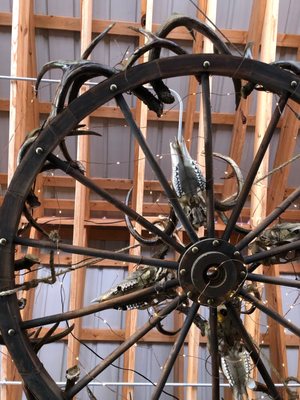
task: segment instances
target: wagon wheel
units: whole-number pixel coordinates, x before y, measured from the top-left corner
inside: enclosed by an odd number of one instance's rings
[[[108,78],[75,100],[45,128],[25,156],[17,170],[6,193],[1,209],[0,244],[0,269],[1,273],[0,324],[3,339],[30,393],[37,399],[70,399],[88,385],[87,384],[177,307],[188,297],[191,305],[183,326],[174,343],[173,348],[165,364],[160,378],[153,390],[152,399],[159,399],[180,349],[197,314],[200,304],[209,307],[209,323],[212,372],[212,399],[220,399],[217,317],[217,305],[225,303],[230,314],[241,333],[243,341],[269,390],[269,394],[276,399],[281,398],[237,312],[236,301],[242,299],[255,306],[296,335],[300,334],[299,329],[242,288],[244,281],[263,282],[270,284],[299,288],[299,282],[286,279],[265,277],[255,273],[254,264],[291,250],[299,250],[300,240],[252,255],[244,254],[248,244],[275,220],[300,194],[299,187],[256,228],[234,245],[229,241],[252,185],[257,171],[288,98],[300,102],[299,79],[294,75],[278,68],[255,61],[227,55],[182,55],[163,59],[137,66]],[[171,187],[135,123],[123,95],[138,86],[157,79],[197,74],[201,76],[205,121],[205,140],[207,228],[205,238],[199,238],[182,209]],[[145,257],[141,260],[132,255],[90,248],[81,248],[63,242],[63,238],[58,242],[47,240],[37,241],[23,237],[17,232],[25,200],[34,181],[45,162],[50,162],[56,167],[83,184],[141,224],[144,228],[160,237],[163,242],[181,255],[172,261]],[[72,165],[57,158],[53,152],[60,141],[86,116],[113,98],[115,98],[172,206],[188,237],[188,244],[184,246],[152,224],[95,184]],[[141,262],[149,266],[169,268],[177,272],[178,279],[169,280],[163,285],[154,285],[118,298],[87,306],[82,309],[28,320],[21,319],[15,288],[14,265],[15,250],[17,245],[54,250],[58,249],[70,253],[136,263]],[[272,116],[261,146],[245,179],[245,184],[221,238],[216,238],[215,229],[210,101],[209,74],[233,77],[260,84],[267,90],[277,94],[280,98]],[[165,307],[119,346],[107,357],[75,384],[65,390],[58,387],[39,360],[32,340],[27,334],[28,329],[77,318],[103,310],[134,303],[147,299],[160,291],[166,291],[178,286],[182,288]]]

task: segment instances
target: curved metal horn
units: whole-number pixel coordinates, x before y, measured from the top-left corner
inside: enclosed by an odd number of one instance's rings
[[[193,18],[182,15],[177,14],[170,17],[164,25],[156,32],[156,36],[161,37],[165,37],[173,30],[178,27],[185,27],[190,33],[194,30],[200,33],[209,39],[213,44],[215,48],[219,53],[228,55],[232,54],[227,46],[211,28],[202,22]],[[234,86],[236,95],[236,109],[238,106],[240,101],[241,83],[240,79],[233,79]],[[162,90],[166,91],[168,89],[161,80],[156,80],[151,83],[155,91],[159,90],[158,95],[159,99],[161,94],[159,94]],[[150,53],[149,57],[149,61],[156,59],[160,57],[160,48],[154,48]],[[168,96],[173,98],[173,100],[169,102],[175,102],[173,97],[170,92]],[[197,80],[201,77],[196,76]],[[160,99],[163,101],[163,98]]]
[[[159,48],[160,50],[163,48],[173,51],[176,54],[188,54],[185,50],[176,43],[170,40],[159,37],[146,30],[141,28],[129,27],[129,28],[142,34],[148,38],[148,42],[144,45],[135,50],[130,57],[129,57],[124,69],[128,68],[134,64],[137,59],[147,52]]]
[[[161,242],[160,237],[156,236],[152,238],[145,238],[140,235],[136,230],[127,214],[125,214],[125,222],[130,233],[137,241],[143,245],[150,246],[154,246],[160,243]],[[164,233],[169,234],[167,235],[172,235],[176,227],[177,218],[172,208],[171,210],[168,218],[168,222],[165,229],[164,228]],[[126,196],[125,203],[128,207],[129,205],[133,189],[131,187]],[[162,221],[157,221],[153,223],[156,224]]]
[[[217,211],[226,211],[232,209],[236,204],[244,183],[244,180],[240,169],[236,162],[231,158],[227,156],[217,153],[213,152],[213,156],[220,159],[224,161],[230,165],[233,171],[233,173],[236,178],[238,185],[237,193],[236,193],[230,197],[221,201],[217,200],[215,200],[215,207]]]

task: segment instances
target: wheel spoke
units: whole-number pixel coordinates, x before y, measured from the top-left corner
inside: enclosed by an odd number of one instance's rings
[[[247,267],[247,271],[250,273],[254,272],[261,264],[260,262],[256,262]]]
[[[165,293],[170,289],[175,287],[179,285],[179,281],[175,279],[162,284],[157,284],[153,286],[143,289],[137,290],[134,292],[120,296],[114,299],[107,300],[100,303],[94,304],[84,307],[80,309],[52,315],[47,316],[21,322],[21,329],[28,329],[73,319],[96,313],[96,312],[103,311],[108,309],[117,308],[121,308],[127,304],[134,304],[143,300],[147,300],[148,297],[154,294]]]
[[[207,218],[207,237],[214,237],[215,233],[214,232],[214,188],[213,165],[212,138],[211,108],[210,93],[209,74],[202,74],[201,77],[202,92],[203,110],[204,139],[205,160],[206,182],[206,196]]]
[[[181,302],[185,299],[185,296],[179,296],[171,302],[156,315],[151,317],[148,322],[147,322],[132,335],[127,339],[111,353],[100,363],[94,368],[90,371],[71,388],[66,392],[66,398],[71,399],[91,381],[95,378],[105,369],[110,365],[141,338],[154,327],[171,312],[176,309]]]
[[[136,124],[131,113],[130,109],[122,95],[117,95],[116,98],[118,104],[121,109],[126,120],[128,124],[131,128],[133,134],[135,138],[144,152],[145,156],[152,168],[158,179],[176,214],[186,231],[189,237],[192,242],[195,242],[199,239],[191,223],[185,214],[180,204],[174,191],[170,186],[168,181],[148,146],[140,130]]]
[[[298,288],[300,289],[300,282],[299,280],[285,279],[278,277],[274,277],[258,274],[248,273],[247,276],[246,280],[250,280],[256,282],[267,283],[271,284],[284,286]]]
[[[288,197],[269,214],[265,219],[250,232],[237,243],[236,246],[237,250],[240,251],[242,250],[256,237],[266,228],[277,218],[300,196],[300,187],[292,192]]]
[[[210,307],[209,321],[210,329],[210,345],[211,351],[210,349],[212,368],[211,367],[212,375],[212,400],[219,400],[220,396],[219,375],[219,365],[218,342],[218,335],[217,331],[218,327],[217,314],[217,307]]]
[[[166,382],[168,378],[172,368],[173,367],[177,357],[187,335],[191,325],[199,309],[200,305],[195,302],[191,307],[180,332],[174,344],[167,360],[164,366],[163,371],[151,398],[153,400],[158,400],[162,393]]]
[[[90,189],[110,203],[114,205],[118,209],[126,214],[136,221],[146,229],[151,232],[159,236],[163,241],[171,246],[180,253],[182,253],[184,249],[175,239],[166,234],[156,226],[150,222],[141,215],[129,207],[119,200],[97,185],[90,179],[82,174],[79,170],[74,168],[68,163],[59,159],[52,154],[47,157],[49,161],[67,174],[71,176],[88,188]]]
[[[245,256],[243,261],[247,264],[249,264],[253,263],[257,261],[261,261],[263,260],[282,253],[286,253],[290,251],[299,249],[300,247],[300,240],[296,240],[296,241],[286,244],[272,248],[268,250],[259,252],[249,256]]]
[[[234,307],[231,303],[227,303],[226,306],[229,312],[231,317],[239,328],[245,342],[248,351],[254,363],[258,369],[268,388],[270,395],[276,400],[280,400],[281,397],[276,388],[271,377],[268,372],[257,351],[256,347],[253,342],[251,338],[245,328],[241,320]]]
[[[278,122],[281,116],[285,106],[288,99],[288,94],[285,94],[280,97],[280,99],[274,111],[271,119],[266,131],[263,139],[252,164],[246,179],[242,190],[240,194],[236,205],[229,219],[222,237],[223,240],[229,240],[231,234],[237,222],[243,207],[249,194],[258,170],[260,165],[269,145],[271,139],[275,131]]]
[[[20,237],[16,237],[14,241],[15,244],[19,244],[24,246],[54,250],[60,250],[69,253],[101,258],[106,259],[129,262],[136,263],[134,264],[148,265],[172,269],[178,269],[178,262],[168,260],[164,260],[153,258],[141,256],[130,255],[128,254],[86,247],[82,247],[73,245],[65,244],[59,242],[41,241]]]
[[[300,329],[296,326],[281,316],[281,315],[264,305],[262,301],[259,300],[255,297],[248,293],[243,289],[240,289],[238,292],[244,299],[250,302],[259,309],[279,323],[283,326],[288,329],[296,335],[300,337]]]

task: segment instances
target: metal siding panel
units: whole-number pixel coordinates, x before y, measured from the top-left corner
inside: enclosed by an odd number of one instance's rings
[[[0,112],[0,124],[2,133],[0,136],[0,172],[3,173],[7,173],[8,151],[8,135],[9,121],[9,117],[8,113],[4,112]],[[4,193],[3,188],[1,188],[1,195],[5,194]]]
[[[47,5],[48,15],[54,15],[70,17],[79,17],[79,14],[75,16],[75,12],[74,1],[72,0],[66,0],[62,1],[58,0],[50,0],[52,1],[47,0]],[[78,10],[78,7],[75,8]]]
[[[55,381],[58,382],[65,381],[65,374],[67,366],[66,361],[66,353],[67,347],[66,343],[62,342],[57,342],[55,343],[51,343],[46,346],[42,347],[42,348],[39,352],[39,357],[44,366],[50,374]]]
[[[238,0],[240,1],[232,0],[218,0],[217,5],[217,13],[216,24],[219,29],[223,28],[228,29],[239,29],[248,30],[249,20],[251,13],[252,1],[246,0]]]
[[[136,371],[143,375],[149,379],[153,382],[157,382],[161,372],[161,370],[170,352],[171,348],[171,344],[158,344],[148,345],[139,343],[136,348]],[[134,392],[136,398],[142,398],[147,399],[151,398],[151,394],[153,390],[152,386],[144,386],[140,387],[135,387]],[[137,374],[136,378],[136,382],[147,382],[144,378]],[[174,390],[170,387],[168,387],[164,390],[172,394]],[[172,372],[167,382],[173,382],[173,372]],[[159,399],[165,400],[170,397],[164,394]]]
[[[84,296],[84,305],[89,305],[92,300],[103,294],[113,286],[124,279],[126,273],[126,269],[112,268],[95,268],[88,268],[86,272],[86,282]],[[108,310],[84,317],[83,322],[83,327],[94,328],[109,329],[109,325],[113,329],[122,329],[123,316],[121,311],[115,310]]]
[[[92,343],[93,344],[88,344],[88,348],[84,346],[80,346],[80,353],[79,358],[81,367],[82,375],[83,377],[90,370],[94,367],[101,362],[101,358],[105,357],[109,354],[115,349],[116,345],[107,343],[100,343],[96,344]],[[110,366],[101,373],[100,377],[96,378],[96,382],[118,382],[122,381],[122,370],[118,369],[124,364],[122,358],[114,361],[114,366]],[[104,398],[108,400],[113,400],[117,399],[120,393],[121,388],[112,387],[106,386],[98,386],[94,387],[91,387],[93,392],[97,398]],[[80,399],[87,400],[88,398],[84,389],[80,395]],[[92,351],[88,349],[92,349]]]
[[[0,75],[6,75],[10,76],[10,60],[11,54],[10,56],[11,50],[11,28],[7,27],[0,26],[0,38],[1,36],[0,45],[1,62],[0,69]],[[5,79],[0,79],[0,97],[3,99],[9,99],[10,87],[10,81]]]
[[[48,14],[48,0],[41,0],[37,1],[34,1],[34,10],[35,14],[39,14],[46,15]]]
[[[53,314],[60,313],[64,310],[68,310],[69,296],[70,274],[60,276],[55,283],[51,285],[47,284],[42,284],[36,289],[35,294],[35,300],[33,308],[33,318]],[[39,270],[38,274],[38,278],[42,278],[47,277],[51,274],[48,268],[45,269]]]
[[[103,0],[101,1],[95,1],[93,5],[93,12],[94,18],[98,18],[103,20],[108,19],[115,21],[119,20],[126,21],[136,21],[137,9],[139,4],[138,0],[126,0],[126,6],[124,6],[124,1],[116,0],[110,1],[112,0]]]
[[[12,8],[12,1],[14,0],[2,0],[0,6],[0,12],[11,12]]]

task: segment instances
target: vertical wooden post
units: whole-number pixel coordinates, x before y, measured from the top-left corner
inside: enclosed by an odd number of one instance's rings
[[[16,168],[18,150],[24,140],[28,126],[28,122],[26,110],[34,99],[32,84],[24,81],[20,81],[12,80],[10,86],[10,103],[9,126],[9,148],[8,171],[8,182],[10,181]],[[30,18],[31,9],[31,0],[17,0],[13,2],[12,25],[11,65],[11,76],[29,76],[30,58],[30,33],[34,18]]]
[[[236,110],[234,123],[232,131],[232,136],[229,156],[238,164],[240,164],[242,158],[246,135],[247,124],[247,120],[251,103],[251,95],[245,99],[241,99],[238,109]],[[265,13],[266,4],[266,0],[254,0],[252,6],[251,14],[247,36],[246,43],[253,43],[252,51],[253,59],[258,59]],[[235,184],[234,179],[227,179],[224,183],[223,197],[226,198],[233,194],[233,190],[235,190]]]
[[[247,120],[251,103],[251,97],[247,97],[247,99],[241,99],[241,101],[235,115],[235,119],[232,132],[232,137],[230,151],[230,157],[234,159],[239,164],[242,158],[246,135],[247,124]],[[261,43],[263,26],[265,22],[265,13],[267,0],[254,0],[253,2],[247,37],[247,43],[253,42],[252,53],[254,59],[258,59],[260,45]],[[224,184],[223,197],[225,198],[233,194],[235,184],[233,179],[227,179]],[[252,322],[252,318],[246,316],[245,323],[248,327],[251,326],[252,336],[258,338],[260,333],[258,324]],[[232,393],[232,389],[225,388],[224,394],[225,400],[231,399]],[[256,323],[259,318],[259,313],[256,313]]]
[[[21,145],[27,133],[28,133],[39,125],[38,107],[32,86],[32,83],[23,81],[11,81],[10,88],[9,140],[8,167],[8,183],[10,182],[17,165],[17,155]],[[35,31],[32,0],[17,0],[13,2],[12,19],[11,72],[11,76],[26,77],[36,77]],[[2,351],[1,378],[10,381],[21,380],[13,362],[4,346]],[[22,387],[18,386],[14,386],[2,385],[0,389],[0,398],[3,400],[20,399],[22,395]],[[23,312],[26,318],[31,316],[34,297],[34,289],[23,295],[27,301],[26,309]],[[37,233],[32,230],[30,234],[32,238]]]
[[[270,349],[270,358],[271,362],[275,367],[278,373],[277,373],[273,370],[271,372],[273,378],[275,382],[278,381],[278,374],[283,378],[286,378],[288,375],[287,362],[287,355],[285,343],[285,337],[284,328],[272,319],[268,317],[268,326]],[[282,300],[281,287],[276,285],[266,285],[266,299],[268,302],[267,306],[276,311],[282,316]],[[270,269],[271,272],[267,274],[274,277],[280,277],[280,265],[273,265]],[[284,390],[282,393],[283,398],[287,400],[287,395]]]
[[[184,382],[184,377],[185,373],[184,368],[184,364],[185,364],[183,355],[184,353],[184,345],[183,345],[179,352],[178,356],[174,364],[174,382]],[[177,330],[181,328],[184,322],[185,318],[182,313],[178,312],[174,313],[174,329]],[[184,387],[179,386],[174,388],[174,394],[177,398],[182,399],[184,398]],[[179,239],[183,242],[183,233],[181,230],[178,234]],[[175,254],[178,256],[179,258],[179,254]]]
[[[290,109],[286,108],[279,137],[273,168],[275,168],[287,161],[293,156],[297,140],[297,134],[300,126],[300,122],[295,117]],[[285,335],[283,327],[279,326],[272,319],[268,319],[270,343],[270,358],[272,363],[282,377],[286,377],[288,373],[287,366],[287,354],[285,344]],[[268,197],[268,212],[271,212],[283,199],[288,180],[290,165],[278,171],[271,176]],[[268,306],[275,310],[282,315],[282,297],[281,288],[270,285],[266,285],[266,297],[268,301]],[[274,265],[268,271],[268,275],[275,277],[280,277],[280,265]],[[297,103],[294,107],[296,112],[300,112],[300,108]],[[273,370],[272,374],[274,379],[278,379]],[[297,58],[299,61],[300,51],[298,48]],[[273,333],[276,328],[276,334]]]
[[[190,76],[189,80],[188,95],[186,110],[185,114],[184,131],[184,135],[186,143],[188,149],[190,149],[194,124],[194,116],[196,109],[196,103],[197,97],[196,93],[199,88],[199,83],[194,76]],[[196,37],[193,43],[193,53],[198,54],[202,52],[203,48],[203,37],[200,33],[196,33]],[[205,14],[207,11],[207,0],[198,0],[198,6]],[[196,15],[199,20],[204,21],[204,17],[198,9]]]
[[[87,229],[84,221],[89,215],[89,203],[88,198],[89,192],[87,188],[76,181],[75,186],[75,201],[74,214],[73,245],[83,246],[87,246]],[[81,0],[81,54],[91,42],[92,36],[92,20],[93,0]],[[85,283],[85,269],[78,269],[72,273],[70,288],[70,302],[69,306],[70,310],[82,307]],[[86,136],[78,136],[77,143],[77,158],[83,165],[88,176],[89,172],[89,138],[87,134]],[[78,360],[80,347],[78,340],[71,336],[68,341],[68,368],[78,364]],[[76,338],[80,337],[81,329],[81,323],[77,319],[73,333]],[[75,264],[82,260],[82,256],[73,254],[72,257],[72,264]],[[89,122],[89,116],[82,121],[88,128]]]
[[[267,0],[265,18],[262,36],[261,61],[268,63],[274,61],[276,53],[277,33],[278,5],[278,0]],[[256,123],[254,147],[254,153],[256,153],[260,145],[269,121],[271,117],[272,107],[272,95],[265,92],[259,92],[257,96],[257,102]],[[256,226],[266,214],[267,188],[267,182],[264,180],[253,186],[251,198],[251,225]],[[264,176],[268,170],[269,151],[267,153],[261,165],[257,175],[257,178]]]
[[[261,61],[268,63],[274,61],[276,53],[277,35],[277,28],[279,0],[267,0],[266,4],[264,24],[262,33],[261,56]],[[272,95],[261,91],[257,96],[256,124],[254,144],[254,154],[256,153],[262,140],[272,113]],[[251,205],[250,210],[251,226],[255,228],[266,215],[267,207],[267,180],[264,180],[253,186],[251,196]],[[250,317],[245,316],[245,325],[247,330],[256,342],[259,343],[259,312],[256,310]],[[257,174],[258,179],[263,176],[268,172],[269,152],[267,152]],[[277,329],[281,329],[278,325]]]
[[[300,122],[295,116],[292,110],[286,107],[282,122],[282,126],[280,132],[273,168],[275,168],[287,161],[293,156],[297,141],[297,137],[300,126]],[[268,194],[268,212],[271,212],[283,199],[285,190],[287,186],[289,173],[291,165],[290,164],[271,175]],[[293,108],[296,113],[300,113],[300,104],[293,104]],[[297,60],[300,61],[300,48],[298,48],[297,55]]]
[[[138,213],[143,214],[144,184],[145,160],[144,154],[136,142],[134,154],[135,159],[134,164],[134,168],[132,206]],[[129,383],[134,381],[135,355],[135,347],[131,347],[124,355],[124,369],[123,380]],[[147,124],[148,110],[145,104],[140,101],[137,101],[136,110],[136,121],[141,130],[144,137],[146,137],[147,129]],[[141,17],[145,17],[145,29],[152,32],[153,0],[141,0]],[[137,321],[137,310],[131,310],[126,313],[125,334],[125,339],[135,332]],[[123,397],[128,400],[134,400],[133,386],[127,386],[123,388]],[[130,249],[130,253],[136,255],[140,254],[140,248],[136,248]],[[139,45],[145,44],[145,39],[143,35],[139,41]],[[137,243],[134,238],[130,237],[130,245],[133,245]],[[129,264],[128,270],[131,271],[134,265]],[[136,230],[140,233],[141,231],[139,226],[136,226]],[[147,53],[142,60],[147,62]]]

